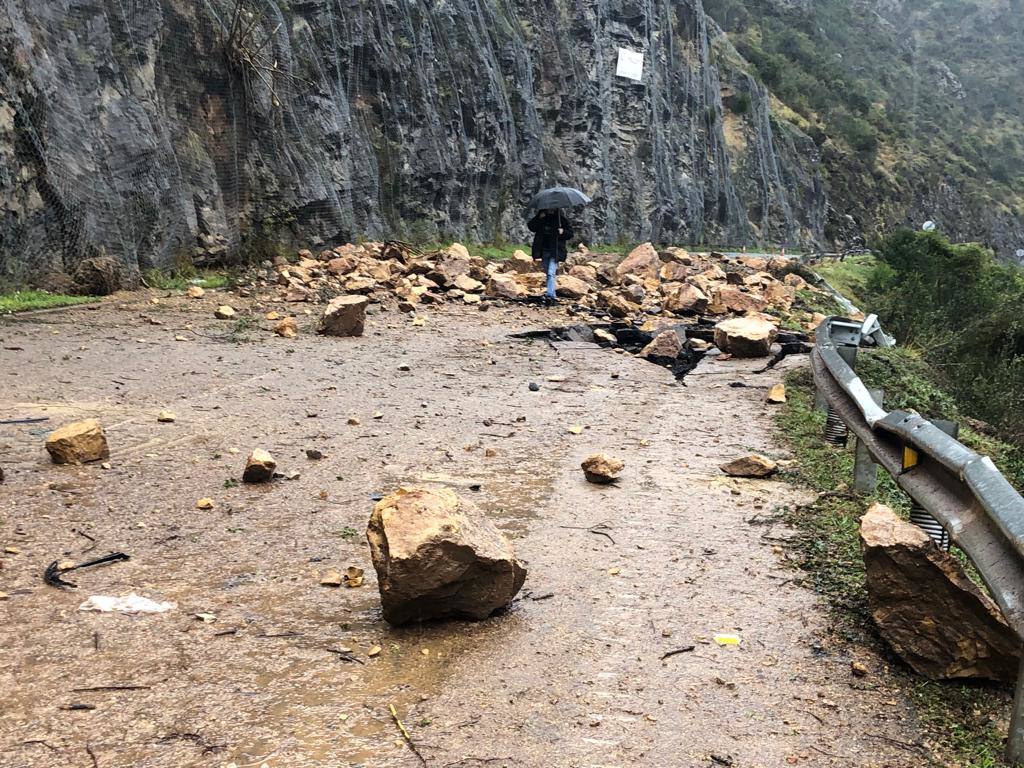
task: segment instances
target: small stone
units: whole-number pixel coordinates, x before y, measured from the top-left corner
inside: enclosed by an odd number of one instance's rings
[[[851,673],[856,677],[866,677],[869,671],[867,667],[863,664],[855,660],[851,662]]]
[[[361,424],[360,420],[354,417],[349,417],[346,423],[350,426],[358,426]]]
[[[15,546],[7,546],[3,549],[5,554],[15,555],[20,554],[21,550]]]
[[[186,289],[186,293],[187,297],[194,299],[199,299],[205,297],[205,291],[202,287],[195,285],[191,285]]]
[[[276,311],[270,311],[265,315],[265,319],[269,321],[277,321],[283,319],[281,314]]]
[[[307,458],[307,459],[316,461],[324,459],[324,454],[320,450],[316,449],[306,449],[305,453]]]
[[[64,425],[49,435],[46,441],[46,448],[55,464],[77,464],[103,460],[109,458],[109,450],[105,434],[99,422],[93,418]]]
[[[264,483],[272,480],[277,466],[271,454],[265,450],[257,448],[252,451],[247,460],[242,479],[245,483]]]
[[[596,484],[609,484],[617,482],[618,476],[625,467],[625,463],[621,460],[603,453],[597,453],[586,458],[581,465],[587,481]]]
[[[771,387],[766,401],[770,404],[783,404],[787,402],[787,394],[785,384],[780,383]]]
[[[354,566],[348,567],[343,575],[343,583],[348,588],[356,588],[362,586],[364,579],[364,570]]]
[[[322,574],[319,582],[321,586],[338,587],[342,586],[344,580],[341,572],[335,569],[327,569]]]
[[[237,314],[235,309],[228,305],[222,305],[215,310],[214,315],[217,319],[233,319]]]
[[[214,501],[210,498],[200,498],[196,503],[196,508],[202,510],[212,510],[214,507]]]
[[[298,334],[298,329],[296,321],[294,317],[286,317],[276,324],[273,330],[275,334],[283,338],[295,338]]]
[[[382,647],[379,645],[373,645],[367,652],[367,656],[371,658],[379,656],[382,651]]]
[[[778,463],[768,458],[757,454],[738,458],[721,466],[720,469],[729,476],[743,478],[764,478],[775,474],[778,470]]]
[[[161,423],[172,423],[176,421],[176,415],[172,412],[167,410],[163,410],[158,413],[157,417],[157,421]]]

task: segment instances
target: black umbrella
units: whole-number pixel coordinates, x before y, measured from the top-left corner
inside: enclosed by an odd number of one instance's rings
[[[540,191],[530,202],[527,211],[571,208],[586,205],[592,202],[591,198],[584,193],[574,188],[564,187],[554,187]]]

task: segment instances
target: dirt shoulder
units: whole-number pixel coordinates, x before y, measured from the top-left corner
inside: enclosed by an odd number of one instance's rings
[[[795,578],[773,541],[788,532],[761,524],[775,506],[794,500],[794,491],[779,482],[727,480],[716,467],[751,449],[778,456],[764,393],[782,374],[755,375],[745,362],[705,362],[679,387],[668,372],[633,358],[583,345],[508,341],[507,333],[565,321],[558,311],[444,307],[418,328],[401,315],[375,315],[362,339],[276,338],[266,322],[220,323],[172,298],[155,304],[139,293],[102,306],[0,321],[3,418],[50,417],[49,423],[5,426],[0,434],[2,545],[18,550],[2,557],[0,615],[0,764],[17,766],[90,765],[89,746],[99,766],[413,766],[420,761],[402,744],[387,707],[393,703],[430,766],[921,765],[906,704],[880,674],[855,680],[843,645],[833,642],[826,612]],[[382,622],[363,533],[374,495],[411,483],[442,483],[472,498],[513,537],[530,570],[524,593],[508,613],[481,624],[451,623],[392,630]],[[100,417],[111,442],[111,468],[51,466],[42,447],[44,431],[73,417]],[[87,595],[133,592],[178,604],[160,616],[95,615],[76,610]],[[42,584],[41,573],[52,560],[98,555],[126,551],[131,561],[77,574],[78,590],[59,591]],[[234,487],[247,451],[258,445],[300,477],[264,488]],[[600,488],[584,483],[578,462],[594,450],[608,450],[628,462],[620,487]],[[320,570],[350,565],[367,568],[366,587],[340,591],[318,586]],[[715,645],[716,633],[738,634],[739,648]],[[177,412],[175,424],[155,422],[163,408]],[[342,661],[338,649],[348,647],[363,664]],[[215,500],[212,512],[194,508],[201,496]],[[306,459],[307,447],[323,451],[323,461]],[[142,686],[132,690],[75,690],[109,686]],[[600,523],[611,538],[587,531]]]

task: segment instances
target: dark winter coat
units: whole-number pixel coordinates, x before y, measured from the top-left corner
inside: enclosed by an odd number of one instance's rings
[[[539,212],[528,224],[529,230],[535,234],[532,246],[532,259],[541,260],[553,253],[559,262],[565,261],[567,257],[567,250],[566,243],[574,237],[573,225],[564,215],[557,212],[551,213]],[[564,230],[559,234],[558,229]]]

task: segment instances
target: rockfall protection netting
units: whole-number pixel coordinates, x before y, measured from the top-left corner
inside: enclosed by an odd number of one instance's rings
[[[257,191],[252,180],[272,179],[312,142],[295,101],[320,98],[349,99],[364,68],[349,66],[334,79],[345,91],[325,94],[321,86],[294,72],[291,39],[279,3],[256,0],[209,0],[187,1],[117,0],[59,7],[55,2],[7,2],[0,27],[0,152],[3,156],[4,231],[0,233],[0,270],[9,278],[78,276],[91,286],[103,282],[95,273],[123,272],[195,261],[232,259],[246,243],[254,248],[277,237],[295,215],[320,218],[340,228],[354,220],[341,195],[377,194],[371,183],[336,189],[338,177],[316,162],[302,162],[303,184],[321,191],[298,212],[287,191],[268,183]]]
[[[604,0],[85,0],[0,0],[0,280],[60,283],[86,263],[82,282],[102,286],[154,266],[265,258],[281,244],[313,246],[384,236],[422,243],[453,237],[475,242],[524,239],[523,205],[540,187],[558,183],[578,186],[595,199],[576,227],[592,242],[656,240],[680,243],[820,240],[826,209],[813,142],[792,131],[775,132],[765,91],[745,73],[712,60],[710,25],[699,0],[640,0],[625,5]],[[644,52],[643,81],[615,76],[619,47]],[[749,92],[753,107],[725,133],[723,98]]]

